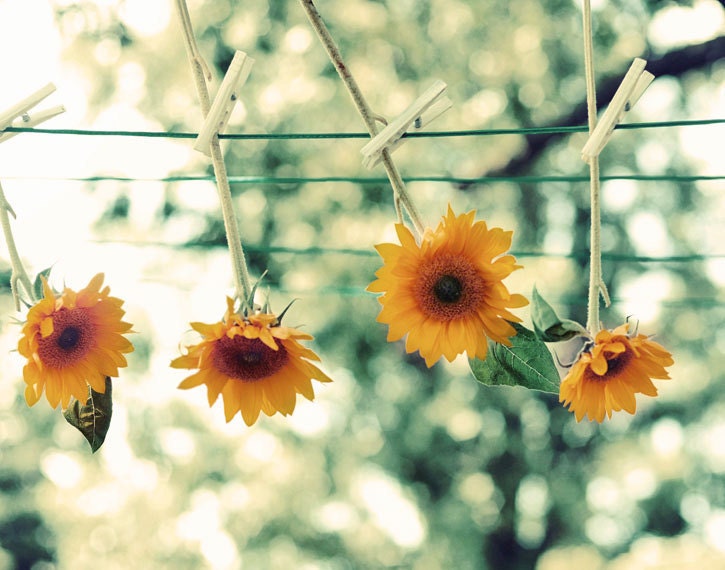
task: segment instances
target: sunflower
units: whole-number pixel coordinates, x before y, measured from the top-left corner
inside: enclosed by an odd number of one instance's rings
[[[529,303],[523,296],[509,293],[502,281],[519,267],[512,255],[503,255],[511,245],[512,232],[496,228],[489,229],[484,221],[474,222],[475,210],[456,217],[449,204],[447,214],[435,230],[427,229],[419,245],[405,225],[395,224],[400,245],[388,243],[375,246],[385,263],[376,273],[377,280],[368,286],[367,291],[383,293],[378,301],[383,305],[377,321],[389,325],[387,341],[396,341],[408,334],[405,346],[408,353],[418,350],[429,368],[443,355],[450,362],[459,354],[467,351],[468,357],[486,358],[488,339],[507,345],[516,332],[510,322],[522,321],[506,309],[521,307]]]
[[[87,287],[77,292],[67,288],[59,295],[55,294],[42,276],[44,298],[29,309],[18,346],[19,353],[29,360],[22,371],[26,384],[25,397],[28,405],[33,406],[40,398],[44,390],[51,407],[56,408],[60,402],[63,409],[68,407],[71,396],[84,403],[88,396],[88,386],[100,393],[105,393],[105,378],[118,376],[118,368],[128,366],[123,354],[133,352],[133,345],[121,335],[130,331],[132,325],[121,320],[124,314],[122,299],[110,297],[108,287],[101,289],[104,277],[102,273],[92,278]]]
[[[331,382],[330,378],[308,360],[320,361],[315,353],[300,344],[297,340],[312,340],[312,336],[292,328],[281,326],[276,315],[263,313],[242,315],[234,311],[232,299],[227,298],[227,310],[222,321],[213,324],[191,323],[192,328],[204,337],[199,344],[188,346],[188,353],[173,360],[170,365],[175,368],[199,370],[178,384],[180,389],[189,389],[206,383],[209,405],[213,405],[221,393],[223,398],[225,415],[228,423],[238,411],[248,426],[255,424],[261,410],[269,417],[278,412],[286,416],[294,411],[298,392],[311,401],[315,398],[311,378],[323,382]]]
[[[559,400],[575,414],[578,422],[587,414],[589,420],[603,421],[605,414],[611,419],[612,411],[625,410],[631,414],[635,414],[636,406],[635,394],[640,393],[650,396],[657,396],[657,389],[650,379],[670,379],[665,367],[674,364],[671,354],[659,344],[644,335],[628,336],[629,323],[625,323],[611,331],[606,329],[599,332],[590,351],[584,351],[561,383]]]

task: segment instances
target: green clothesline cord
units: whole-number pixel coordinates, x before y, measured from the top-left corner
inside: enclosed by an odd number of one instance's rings
[[[378,253],[373,249],[334,248],[312,247],[306,248],[296,248],[280,246],[248,246],[249,252],[262,253],[287,253],[299,255],[316,255],[333,254],[372,257],[379,257]],[[651,263],[684,263],[725,258],[725,254],[697,254],[662,256],[650,256],[604,253],[601,258],[605,261]],[[559,258],[586,261],[588,257],[588,251],[562,253],[542,252],[511,251],[510,254],[520,258]]]
[[[535,176],[493,176],[471,177],[439,176],[413,176],[403,177],[404,183],[427,182],[462,184],[472,184],[497,182],[538,183],[561,182],[567,183],[584,182],[589,180],[588,176],[574,175],[558,175]],[[275,184],[279,185],[317,183],[337,183],[344,182],[365,185],[387,184],[388,179],[384,177],[365,177],[343,176],[309,177],[238,176],[229,176],[229,183],[234,184]],[[209,175],[183,175],[153,178],[145,177],[137,178],[131,177],[98,175],[85,177],[63,177],[5,176],[3,180],[30,180],[53,181],[90,182],[114,181],[121,182],[159,182],[164,183],[214,181],[214,177]],[[599,178],[604,181],[620,180],[686,182],[724,180],[725,175],[606,175]]]
[[[284,246],[273,246],[249,245],[244,248],[251,252],[259,254],[327,255],[346,255],[379,258],[378,253],[373,249],[313,247],[300,248]],[[676,255],[664,256],[650,256],[608,253],[604,252],[602,256],[605,261],[650,263],[684,263],[725,258],[725,253]],[[139,247],[203,248],[217,246],[203,243],[173,244],[166,242],[107,240],[98,240],[94,243],[105,244],[118,244]],[[570,259],[586,261],[588,257],[588,251],[561,252],[543,252],[515,251],[508,252],[518,258],[553,258]]]
[[[272,290],[276,293],[295,296],[320,296],[371,297],[376,294],[366,291],[364,286],[329,286],[308,290],[303,290],[281,287],[273,287]],[[663,299],[654,301],[660,308],[671,309],[702,309],[725,308],[725,301],[712,298],[682,298],[680,299]],[[553,299],[547,299],[557,306],[585,305],[587,300],[585,296],[566,296]],[[620,305],[634,300],[630,299],[612,298],[612,305]]]
[[[342,297],[374,298],[375,294],[365,291],[365,285],[351,286],[326,286],[308,290],[303,290],[277,286],[273,286],[268,289],[275,293],[289,296],[300,297],[337,296]],[[657,306],[663,309],[712,309],[725,308],[725,301],[712,298],[694,297],[692,298],[668,299],[655,300]],[[562,306],[585,305],[587,299],[583,296],[568,295],[549,299],[555,306]],[[619,298],[613,298],[611,302],[615,305],[620,305],[631,300]],[[9,289],[9,284],[0,282],[0,289]]]
[[[476,136],[515,135],[558,134],[585,132],[589,129],[583,126],[542,127],[497,129],[482,129],[451,131],[421,132],[404,133],[403,138],[442,138]],[[8,127],[0,133],[27,133],[61,135],[137,137],[181,139],[195,139],[199,133],[187,132],[140,131],[116,130],[56,129],[38,128]],[[220,134],[219,139],[240,140],[289,140],[312,139],[370,139],[369,133],[356,132],[358,133],[246,133]],[[638,129],[708,125],[725,123],[725,119],[704,119],[702,120],[689,120],[620,124],[615,129]]]

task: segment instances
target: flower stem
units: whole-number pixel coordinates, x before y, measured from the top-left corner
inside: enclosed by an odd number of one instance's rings
[[[16,311],[20,311],[20,298],[18,285],[21,284],[25,292],[32,301],[36,301],[32,285],[18,253],[9,219],[9,212],[15,219],[15,214],[6,198],[0,183],[0,223],[2,227],[7,246],[11,264],[11,273],[10,282],[11,290],[15,305]]]
[[[326,50],[331,61],[347,89],[372,138],[378,133],[378,128],[375,115],[368,104],[349,69],[345,64],[340,51],[312,0],[299,0],[312,26]],[[399,172],[392,159],[389,151],[385,149],[381,152],[382,162],[393,189],[395,206],[399,221],[402,224],[402,217],[401,204],[405,209],[415,229],[419,236],[423,234],[425,228],[422,219],[409,194]]]
[[[241,240],[237,220],[235,215],[229,182],[218,136],[215,134],[211,141],[211,155],[228,245],[232,261],[235,284],[236,296],[244,303],[254,301],[249,298],[252,292],[252,286]],[[177,0],[176,4],[184,34],[184,40],[188,57],[191,65],[197,93],[199,98],[203,117],[208,115],[211,105],[206,81],[211,79],[211,74],[199,52],[185,0]]]
[[[593,157],[589,160],[590,176],[590,215],[591,219],[590,236],[590,273],[588,295],[587,328],[594,336],[600,329],[599,306],[599,296],[601,292],[608,304],[608,294],[602,278],[601,249],[601,217],[600,194],[600,174],[598,157]],[[596,92],[593,66],[593,42],[591,8],[590,0],[583,0],[583,26],[588,125],[590,136],[596,127],[597,117]]]

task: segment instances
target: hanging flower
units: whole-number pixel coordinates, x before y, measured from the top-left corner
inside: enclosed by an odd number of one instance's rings
[[[559,400],[575,414],[578,422],[587,414],[589,420],[603,421],[605,414],[611,419],[612,411],[625,410],[631,414],[635,414],[636,406],[635,394],[640,393],[650,396],[657,396],[657,389],[650,379],[670,379],[665,367],[674,364],[671,354],[660,345],[641,334],[632,337],[627,334],[629,324],[625,323],[613,330],[602,330],[597,334],[591,351],[584,351],[561,383]]]
[[[512,255],[503,255],[511,245],[512,232],[496,228],[488,229],[484,221],[474,222],[475,210],[456,217],[449,204],[447,214],[435,230],[427,229],[419,245],[405,225],[397,224],[396,229],[401,245],[388,243],[375,246],[385,263],[376,273],[377,280],[369,285],[368,291],[383,293],[378,301],[383,305],[377,321],[389,325],[387,341],[397,341],[407,334],[406,351],[410,353],[418,350],[429,368],[443,356],[450,362],[459,354],[467,352],[469,357],[486,358],[488,339],[507,345],[516,332],[510,323],[522,321],[506,309],[521,307],[529,303],[522,295],[510,294],[502,281],[519,267]]]
[[[63,409],[68,407],[71,396],[82,402],[88,398],[88,385],[97,392],[105,393],[105,377],[118,377],[118,368],[128,366],[123,354],[133,352],[133,345],[121,335],[129,332],[132,325],[121,320],[125,313],[122,309],[123,300],[109,296],[109,287],[101,288],[104,277],[102,273],[92,278],[87,287],[77,292],[66,288],[58,297],[42,277],[44,298],[29,309],[18,346],[19,353],[29,360],[22,370],[26,384],[25,397],[28,405],[33,406],[40,398],[44,390],[51,407],[56,408],[60,402]]]
[[[234,312],[232,299],[227,298],[227,310],[222,321],[214,324],[191,323],[192,328],[204,337],[201,343],[187,347],[188,353],[172,361],[171,366],[175,368],[199,370],[179,383],[179,388],[186,390],[206,383],[209,405],[213,405],[221,393],[223,398],[225,415],[228,423],[238,411],[248,426],[255,424],[261,410],[269,417],[278,412],[286,416],[294,411],[297,393],[311,401],[315,398],[311,378],[321,382],[331,382],[330,378],[308,360],[319,361],[318,355],[300,344],[297,340],[312,340],[312,336],[295,329],[279,325],[278,318],[272,314],[259,313],[246,316]]]

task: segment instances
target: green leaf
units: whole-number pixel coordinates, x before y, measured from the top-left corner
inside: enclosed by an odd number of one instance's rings
[[[110,427],[112,412],[112,384],[110,376],[105,378],[105,393],[99,393],[89,387],[89,396],[85,404],[81,407],[80,402],[74,399],[68,409],[63,412],[66,421],[81,432],[90,444],[93,454],[103,445],[107,433]]]
[[[534,286],[531,302],[532,304],[531,314],[535,332],[538,337],[545,342],[559,342],[567,340],[580,335],[588,336],[588,333],[582,325],[575,321],[567,319],[561,319],[554,310],[543,298]]]
[[[36,299],[42,299],[44,295],[43,286],[42,282],[41,277],[48,279],[52,268],[52,266],[45,269],[36,275],[35,279],[33,283],[33,292]]]
[[[517,335],[511,338],[512,346],[508,347],[501,344],[490,342],[488,355],[486,360],[470,359],[469,363],[473,374],[478,381],[489,386],[520,386],[530,389],[558,394],[560,378],[551,354],[543,341],[538,338],[534,332],[516,323],[511,323],[517,331]]]

